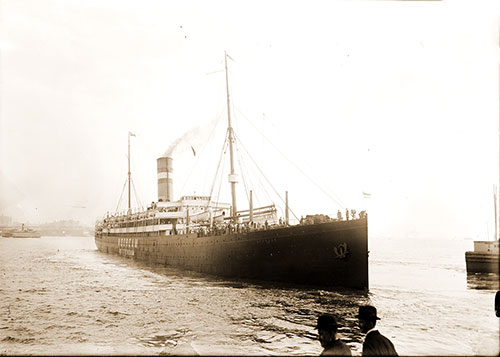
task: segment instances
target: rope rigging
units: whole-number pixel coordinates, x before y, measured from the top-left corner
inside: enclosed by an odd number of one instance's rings
[[[131,187],[133,190],[135,198],[136,205],[141,209],[144,210],[144,207],[139,197],[133,178],[130,175],[130,183]],[[119,211],[120,206],[122,203],[124,192],[128,182],[129,178],[127,177],[123,186],[117,206],[115,212],[118,213]],[[128,160],[129,159],[130,159],[127,154],[126,156]],[[131,212],[134,209],[130,208]]]
[[[212,185],[211,187],[209,196],[210,198],[209,202],[207,204],[207,208],[213,197],[213,191],[218,177],[219,171],[222,162],[223,166],[221,172],[221,176],[223,170],[225,161],[223,159],[225,153],[227,148],[228,142],[228,136],[226,135],[222,148],[218,164]],[[216,202],[218,202],[218,198],[220,193],[220,187],[222,183],[222,178],[220,181],[219,189]]]
[[[137,206],[143,208],[142,202],[140,200],[136,190],[135,184],[133,179],[131,177],[131,181],[134,192],[135,197],[136,201]]]
[[[236,109],[247,122],[268,142],[278,152],[291,164],[301,173],[312,183],[318,188],[328,197],[340,207],[345,210],[345,206],[341,200],[337,197],[333,197],[321,186],[317,183],[299,167],[292,161],[274,145],[272,141],[267,138],[235,105]]]
[[[228,126],[221,152],[213,180],[211,184],[207,208],[211,202],[216,202],[216,207],[218,207],[221,192],[225,163],[224,157],[229,147],[231,156],[231,172],[229,179],[231,183],[233,202],[233,210],[236,210],[235,188],[236,180],[233,157],[233,143],[235,147],[237,162],[242,179],[244,190],[248,203],[250,203],[249,190],[254,187],[262,190],[252,190],[254,196],[252,197],[258,204],[262,198],[266,198],[274,204],[275,196],[285,205],[287,205],[286,201],[279,193],[251,155],[233,128],[240,129],[242,124],[237,120],[233,120],[233,126],[231,123],[231,115],[234,119],[238,116],[243,117],[282,157],[338,206],[344,209],[345,205],[338,197],[329,193],[291,160],[270,140],[264,134],[255,124],[245,116],[238,107],[234,105],[230,105],[229,98],[233,96],[232,90],[229,86],[227,77],[228,71],[226,62],[226,80],[228,119]],[[207,148],[210,140],[204,142],[199,154],[197,155],[193,149],[194,154],[197,158],[180,190],[183,191],[193,176],[196,167],[202,162],[208,162],[210,161],[201,159]],[[214,138],[214,133],[222,116],[219,112],[211,128],[209,139]],[[205,171],[198,175],[196,175],[198,180],[203,180],[203,188],[205,188],[208,176]],[[296,214],[288,207],[288,209],[295,218],[299,220]],[[119,205],[122,199],[123,193],[122,190]],[[278,208],[283,212],[281,205]],[[259,196],[258,192],[265,197]],[[236,111],[240,114],[236,116]],[[231,213],[236,215],[236,212]]]
[[[222,185],[222,173],[224,170],[225,164],[225,160],[222,160],[222,165],[221,176],[219,184],[219,186],[216,198],[216,208],[218,208],[219,200],[220,193]],[[223,154],[225,154],[227,147],[223,150]],[[227,143],[227,140],[226,141]]]
[[[134,181],[131,177],[131,182],[135,197],[136,203],[138,207],[143,208],[143,205],[139,198],[135,185]],[[122,204],[123,194],[127,185],[128,179],[129,178],[127,178],[124,183],[120,197],[116,208],[115,212],[118,212],[119,210],[120,205]]]
[[[274,202],[273,201],[273,200],[267,189],[265,184],[263,184],[260,175],[256,174],[252,175],[248,174],[246,170],[249,169],[253,169],[252,165],[245,165],[240,167],[241,171],[243,177],[248,176],[250,182],[252,177],[256,178],[257,184],[253,184],[253,186],[258,187],[260,187],[260,190],[256,190],[255,194],[257,203],[261,202],[257,193],[258,192],[263,192],[267,197],[268,201]]]
[[[201,149],[197,155],[194,155],[197,157],[194,164],[191,169],[191,170],[183,184],[180,191],[183,192],[186,185],[188,183],[192,176],[194,171],[204,154],[206,149],[207,148],[210,141],[211,140],[207,140],[201,148]],[[219,124],[222,116],[222,112],[219,112],[212,124],[210,133],[209,137],[210,139],[214,137],[215,130]],[[206,174],[203,178],[205,179],[207,178]],[[203,186],[205,186],[205,182],[204,181]]]
[[[240,155],[236,140],[235,139],[235,144],[237,155],[238,164],[240,168],[242,178],[245,190],[244,191],[246,195],[248,204],[250,204],[249,190],[246,181],[245,176],[243,172],[243,165],[241,165]]]
[[[267,198],[267,202],[275,203],[271,195],[268,191],[266,185],[262,183],[262,180],[260,179],[260,175],[256,174],[252,175],[248,174],[247,168],[253,169],[252,165],[241,165],[240,161],[241,162],[244,158],[243,156],[244,152],[241,152],[241,161],[240,160],[240,153],[238,148],[237,150],[238,156],[238,161],[240,164],[241,175],[244,182],[246,182],[245,176],[246,177],[252,182],[252,186],[258,189],[254,190],[257,206],[264,205],[259,198],[258,192],[263,192]],[[257,181],[257,185],[253,183],[251,179],[253,177],[255,177]],[[245,187],[247,195],[249,202],[248,187]],[[278,206],[278,207],[283,214],[282,206]],[[238,137],[236,143],[241,142]],[[236,145],[237,148],[239,147]]]
[[[272,189],[273,189],[275,193],[280,199],[284,204],[285,202],[285,201],[271,183],[266,176],[262,171],[250,154],[239,138],[235,135],[234,134],[235,139],[236,137],[238,141],[244,150],[255,166],[259,171],[264,178]],[[293,211],[289,208],[290,212],[292,213],[294,217],[298,220],[298,218]]]
[[[128,181],[128,177],[125,181],[124,185],[122,189],[122,190],[117,206],[115,210],[115,212],[118,212],[118,209],[121,203],[123,196],[124,191]]]

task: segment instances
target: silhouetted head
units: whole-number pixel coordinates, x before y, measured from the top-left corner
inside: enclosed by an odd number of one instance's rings
[[[324,314],[318,317],[316,329],[318,329],[319,340],[322,346],[325,347],[329,344],[336,339],[336,334],[338,327],[336,322],[335,317],[329,314]]]
[[[377,317],[377,311],[375,307],[373,306],[367,305],[365,306],[360,306],[359,309],[358,315],[355,315],[358,319],[360,326],[362,332],[365,333],[371,329],[376,326],[376,321],[381,319]]]

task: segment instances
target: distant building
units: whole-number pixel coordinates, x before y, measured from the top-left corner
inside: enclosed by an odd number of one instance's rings
[[[93,228],[82,226],[79,221],[73,220],[60,220],[55,222],[45,223],[39,224],[36,228],[42,235],[47,236],[87,236],[92,234]]]

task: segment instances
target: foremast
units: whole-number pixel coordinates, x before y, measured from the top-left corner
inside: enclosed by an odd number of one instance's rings
[[[229,57],[225,51],[225,66],[226,82],[227,102],[228,132],[229,139],[230,159],[230,170],[229,181],[231,185],[232,207],[232,220],[234,223],[237,219],[236,213],[237,211],[236,196],[236,191],[237,175],[235,174],[234,161],[233,145],[234,137],[233,129],[231,124],[230,103],[229,90],[228,81],[228,77],[227,58]]]

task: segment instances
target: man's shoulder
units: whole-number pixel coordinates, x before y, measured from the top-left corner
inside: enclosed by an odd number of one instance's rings
[[[372,330],[374,331],[370,331],[365,337],[365,341],[371,339],[387,339],[386,337],[381,334],[378,330]]]
[[[392,342],[388,338],[384,336],[378,331],[372,331],[366,335],[365,340],[363,346],[363,354],[369,355],[373,355],[377,354],[382,355],[397,355],[397,353]]]
[[[345,348],[350,350],[346,343],[339,339],[338,339],[336,340],[335,341],[335,345],[339,346],[340,347]]]
[[[388,342],[392,344],[392,342],[386,337],[379,332],[380,331],[375,330],[366,335],[365,339],[365,343],[367,341],[384,341]]]
[[[339,339],[337,339],[332,343],[323,351],[321,355],[345,355],[349,356],[352,355],[351,351],[347,344]]]

